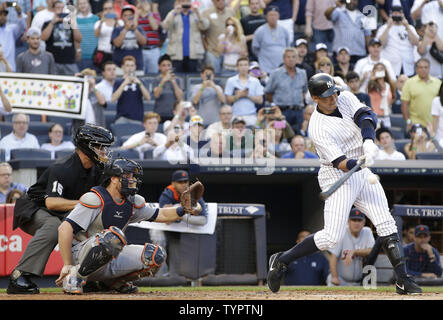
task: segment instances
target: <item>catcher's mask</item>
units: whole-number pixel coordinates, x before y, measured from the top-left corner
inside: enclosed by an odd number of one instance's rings
[[[111,158],[111,152],[109,148],[114,142],[114,137],[112,133],[108,130],[102,127],[90,124],[85,124],[78,129],[74,137],[74,142],[75,146],[88,156],[95,164],[102,168],[103,168],[105,164],[109,162]]]
[[[105,166],[104,173],[106,177],[118,176],[121,180],[121,188],[120,192],[125,198],[127,197],[134,196],[138,191],[142,183],[143,170],[141,166],[135,161],[124,158],[117,158],[109,164]]]

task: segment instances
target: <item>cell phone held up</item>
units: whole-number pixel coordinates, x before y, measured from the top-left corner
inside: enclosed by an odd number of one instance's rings
[[[17,2],[13,2],[7,1],[6,4],[7,7],[16,7],[17,6]]]
[[[68,13],[61,13],[57,15],[58,17],[62,19],[68,16],[70,14]]]
[[[114,13],[107,13],[105,16],[105,18],[110,19],[116,19],[117,17],[118,16]]]

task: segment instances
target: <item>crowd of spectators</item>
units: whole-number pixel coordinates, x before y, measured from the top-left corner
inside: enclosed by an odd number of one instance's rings
[[[172,161],[180,161],[199,156],[219,157],[226,154],[232,157],[317,158],[309,137],[309,119],[316,107],[307,90],[307,82],[314,73],[323,72],[333,76],[337,84],[354,93],[362,103],[372,108],[378,117],[377,141],[383,151],[380,159],[414,159],[417,152],[437,152],[443,145],[443,0],[386,1],[382,0],[251,0],[247,1],[229,0],[93,0],[17,0],[12,2],[0,0],[0,71],[86,77],[89,85],[86,120],[72,120],[71,131],[86,121],[111,128],[111,124],[141,125],[146,130],[117,138],[120,149],[135,149],[142,160],[148,153],[151,158]],[[30,120],[25,114],[12,118],[13,132],[2,137],[0,145],[8,149],[19,147],[42,148],[54,152],[68,146],[66,127],[60,124],[51,128],[47,143],[40,143],[26,132]],[[1,93],[3,122],[11,111],[9,100]],[[403,125],[391,121],[393,116],[403,117]],[[186,83],[185,78],[188,74],[200,81]],[[114,118],[110,122],[105,119],[105,114],[114,111]],[[396,141],[409,141],[396,151]],[[39,121],[46,122],[48,117],[42,114]]]

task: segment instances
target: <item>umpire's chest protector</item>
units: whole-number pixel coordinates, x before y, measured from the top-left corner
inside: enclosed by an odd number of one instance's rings
[[[107,190],[104,187],[98,186],[91,189],[94,192],[100,197],[102,203],[102,207],[101,218],[104,229],[106,229],[111,226],[115,226],[123,230],[126,226],[133,214],[133,204],[125,198],[121,203],[116,203]]]

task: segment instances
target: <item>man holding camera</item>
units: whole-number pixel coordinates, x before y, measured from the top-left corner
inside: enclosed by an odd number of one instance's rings
[[[419,37],[414,27],[410,25],[404,14],[401,6],[392,6],[392,13],[386,24],[382,25],[377,32],[376,38],[380,40],[383,47],[382,52],[382,57],[387,59],[391,64],[395,72],[397,77],[402,73],[411,76],[414,74],[414,46],[419,45]]]
[[[296,66],[298,54],[296,48],[286,48],[283,54],[283,61],[284,65],[271,73],[265,88],[265,92],[267,100],[276,104],[279,108],[284,116],[295,132],[299,132],[303,121],[303,111],[305,106],[304,97],[307,91],[307,80],[306,71],[297,67]]]
[[[113,55],[112,59],[118,66],[122,66],[122,61],[125,56],[131,55],[135,57],[137,64],[137,70],[143,70],[143,58],[142,47],[146,45],[147,39],[142,28],[138,26],[138,22],[135,18],[135,8],[130,5],[126,5],[122,8],[121,17],[124,23],[124,26],[118,26],[114,27],[111,38],[111,42],[114,47]]]
[[[80,44],[82,40],[82,36],[78,29],[76,17],[74,13],[63,13],[65,4],[61,1],[54,1],[54,14],[52,19],[44,23],[42,28],[41,39],[46,42],[46,51],[47,51],[53,54],[55,62],[57,75],[73,75],[79,71],[76,61],[77,53],[81,53]]]

